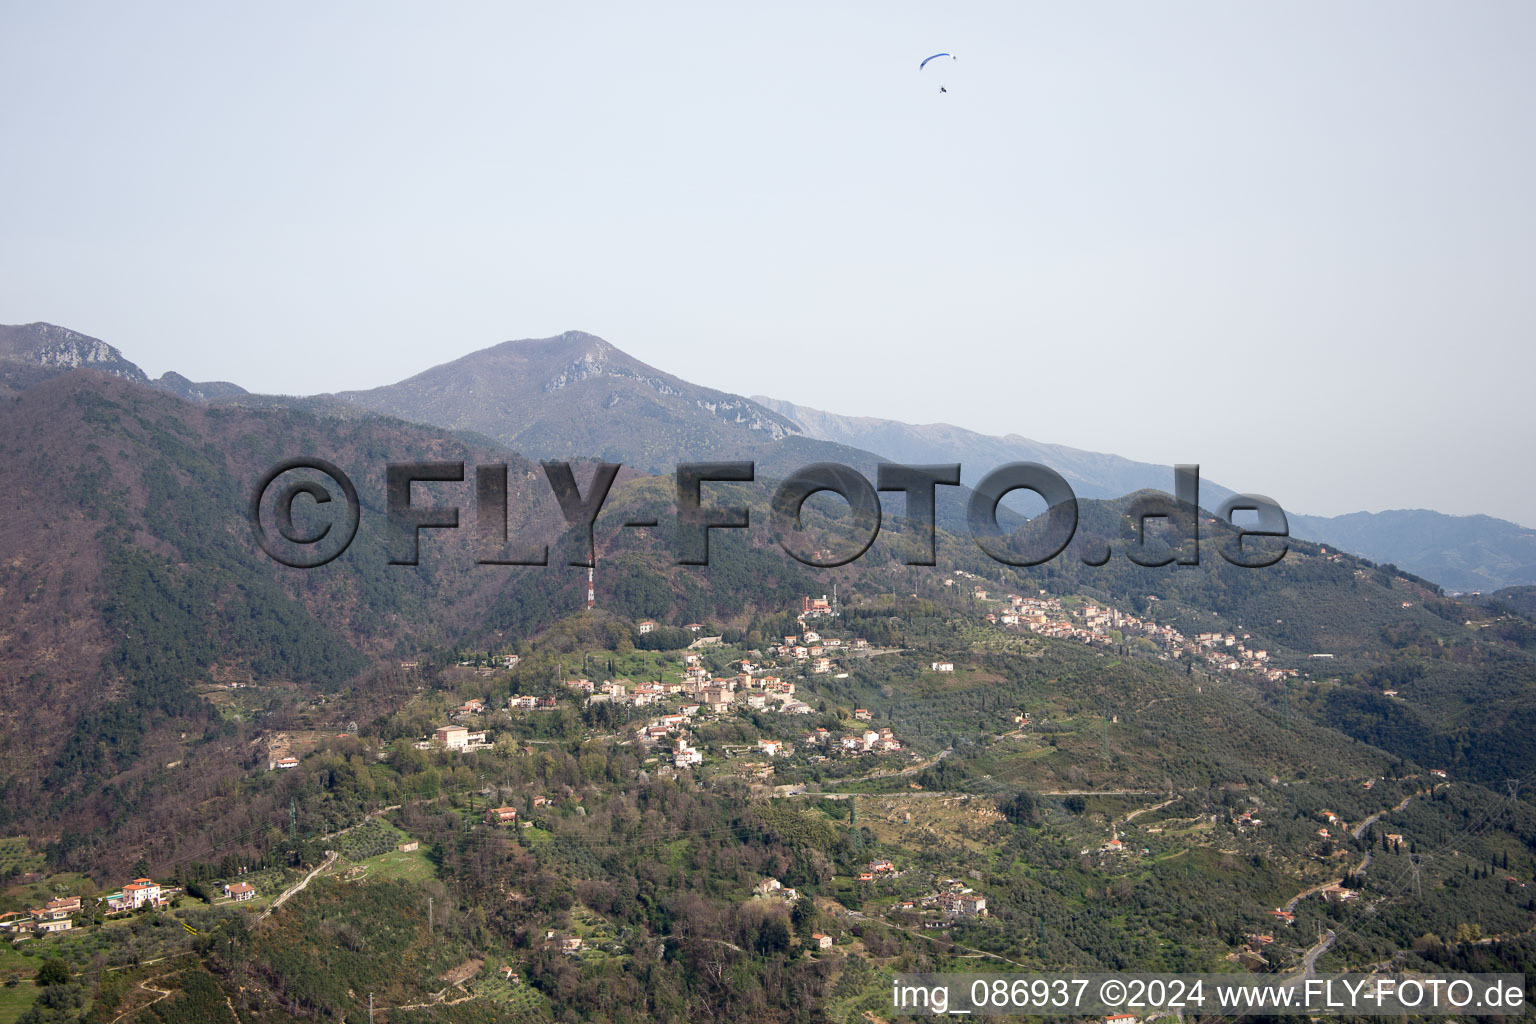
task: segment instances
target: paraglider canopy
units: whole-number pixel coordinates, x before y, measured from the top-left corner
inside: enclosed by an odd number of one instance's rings
[[[949,57],[953,60],[956,59],[953,54],[947,53],[937,53],[923,60],[920,64],[920,70],[925,67],[930,62],[942,57]]]

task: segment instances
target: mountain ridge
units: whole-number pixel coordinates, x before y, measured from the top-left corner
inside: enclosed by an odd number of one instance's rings
[[[811,462],[842,462],[871,475],[878,462],[960,462],[967,486],[998,464],[1021,460],[1042,462],[1064,475],[1080,498],[1112,499],[1145,489],[1171,490],[1172,468],[1015,435],[987,435],[948,423],[916,425],[882,418],[845,416],[761,395],[750,397],[696,385],[634,358],[601,337],[573,329],[548,338],[505,341],[434,366],[384,387],[304,396],[258,395],[230,382],[195,382],[172,370],[154,381],[111,344],[64,327],[40,322],[0,327],[0,385],[15,393],[41,375],[88,368],[171,392],[184,400],[250,408],[289,409],[330,417],[381,415],[493,441],[534,458],[601,458],[659,474],[684,461],[753,460],[763,475],[781,477]],[[1327,517],[1288,512],[1293,534],[1390,563],[1459,591],[1489,591],[1536,583],[1536,531],[1489,516],[1452,516],[1430,510],[1398,509]],[[1201,503],[1211,509],[1234,492],[1202,479]]]
[[[918,463],[960,461],[963,483],[973,483],[995,466],[1011,461],[1038,461],[1063,474],[1079,497],[1111,499],[1147,489],[1172,490],[1172,467],[1143,463],[1113,454],[1093,452],[1065,445],[1038,441],[1017,434],[987,435],[948,423],[912,424],[875,417],[844,416],[757,394],[752,399],[796,422],[809,436],[876,449],[896,460]],[[1211,508],[1235,492],[1202,478],[1201,502]]]
[[[65,370],[80,368],[89,368],[141,383],[149,384],[149,379],[142,369],[125,358],[117,348],[101,340],[61,326],[39,321],[21,325],[0,325],[0,360],[19,362],[50,369]]]
[[[605,340],[578,330],[547,338],[511,340],[432,367],[390,386],[314,397],[446,429],[473,431],[535,458],[596,458],[623,462],[648,472],[671,472],[680,461],[751,460],[766,474],[782,476],[811,461],[840,461],[873,471],[878,455],[804,436],[791,421],[747,398],[697,385],[635,359]]]
[[[1329,516],[1306,515],[1286,509],[1292,535],[1340,548],[1377,562],[1390,563],[1458,591],[1492,591],[1505,587],[1536,583],[1536,531],[1486,515],[1456,516],[1431,510],[1388,510]],[[793,420],[811,436],[879,450],[894,457],[915,461],[961,461],[964,481],[971,483],[993,465],[1016,459],[1042,462],[1065,476],[1081,497],[1108,498],[1147,488],[1170,490],[1172,469],[1011,435],[986,435],[946,423],[917,425],[871,417],[847,417],[764,396],[753,399]],[[1212,509],[1233,492],[1202,478],[1201,504]]]

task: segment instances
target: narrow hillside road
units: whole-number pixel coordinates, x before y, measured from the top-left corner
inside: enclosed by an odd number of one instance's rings
[[[148,1002],[123,1011],[116,1017],[109,1024],[116,1024],[124,1018],[132,1015],[157,1003],[173,994],[170,989],[163,989],[153,986],[152,983],[161,980],[171,975],[162,975],[157,977],[142,980],[139,984],[139,988],[144,991],[158,993],[155,998]]]
[[[1130,789],[1086,790],[1080,789],[1040,791],[1035,795],[1046,796],[1155,796],[1165,794],[1167,790]]]
[[[932,758],[894,772],[873,774],[865,777],[870,779],[914,775],[927,768],[937,764],[944,759],[952,755],[953,747],[947,747]]]
[[[334,865],[338,857],[338,853],[334,851],[328,851],[324,861],[301,880],[283,892],[259,915],[258,920],[264,920],[274,911],[283,905],[290,897],[303,890],[314,878]]]
[[[792,795],[837,800],[859,797],[874,799],[924,799],[968,797],[983,800],[997,798],[997,793],[925,790],[889,792],[860,792],[838,791],[816,792],[807,791]],[[1038,792],[1036,796],[1161,796],[1167,791],[1161,790],[1059,790]]]
[[[923,770],[936,764],[953,753],[953,748],[949,747],[928,759],[898,770],[874,773],[853,779],[842,780],[848,782],[858,782],[915,775]],[[858,794],[862,795],[884,795],[882,794]]]
[[[1167,807],[1181,799],[1181,796],[1174,796],[1162,802],[1145,808],[1139,809],[1129,812],[1123,820],[1121,824],[1128,824],[1140,815],[1157,811]]]
[[[994,959],[1025,970],[1029,969],[1028,965],[1013,960],[998,954],[963,945],[948,939],[940,939],[925,935],[920,931],[900,929],[910,935],[916,935],[937,942],[942,941],[953,949],[964,950],[967,957]]]
[[[1331,946],[1337,936],[1330,929],[1303,957],[1300,973],[1287,983],[1293,983],[1313,976],[1317,959]],[[1406,797],[1394,807],[1378,812],[1361,822],[1351,833],[1356,841],[1362,838],[1367,828],[1385,815],[1398,812],[1405,808],[1414,797],[1423,794],[1417,793]],[[1297,904],[1303,899],[1333,885],[1342,884],[1343,877],[1304,889],[1287,901],[1281,909],[1293,913]],[[1353,875],[1363,875],[1372,863],[1373,851],[1367,849],[1353,871]]]
[[[1368,827],[1385,815],[1402,811],[1417,794],[1411,794],[1394,807],[1376,813],[1363,821],[1352,833],[1353,838],[1360,839]],[[1314,894],[1329,886],[1342,883],[1343,878],[1338,878],[1303,890],[1290,899],[1281,909],[1293,913],[1297,903],[1304,898]],[[1372,861],[1372,851],[1366,850],[1358,865],[1354,868],[1352,873],[1357,875],[1365,873]]]
[[[1410,794],[1394,807],[1377,813],[1363,820],[1352,832],[1352,837],[1357,840],[1361,839],[1367,828],[1386,815],[1399,812],[1404,809],[1416,794]]]
[[[121,971],[137,966],[145,966],[184,956],[194,956],[198,954],[193,950],[187,950],[180,952],[143,960],[136,963],[105,968],[107,972]]]
[[[869,793],[857,792],[824,792],[820,793],[806,792],[794,795],[816,798],[824,798],[832,800],[844,800],[853,798],[906,800],[915,799],[935,799],[977,797],[977,794],[949,791],[921,790],[919,791],[899,791],[886,793],[878,792]]]
[[[1303,957],[1301,973],[1293,981],[1297,981],[1309,979],[1315,975],[1316,962],[1320,957],[1331,946],[1335,939],[1335,932],[1330,929],[1323,936]]]
[[[881,915],[858,914],[856,915],[867,920],[876,920],[885,926],[913,937],[922,938],[930,942],[944,944],[953,949],[963,950],[969,958],[986,958],[1001,961],[1028,971],[1028,966],[995,953],[963,945],[947,938],[930,936],[920,929],[911,929],[898,925]],[[849,916],[853,918],[857,913],[850,911]]]
[[[410,1004],[392,1007],[392,1009],[406,1010],[427,1009],[457,1005],[480,997],[470,994],[465,994],[455,1000],[444,1001],[447,989],[437,993],[437,997],[434,1001],[426,1003]],[[390,1009],[382,1006],[378,1009]]]
[[[1296,905],[1303,899],[1317,893],[1330,886],[1341,883],[1342,879],[1331,879],[1303,890],[1295,895],[1280,908],[1289,913],[1294,913]]]

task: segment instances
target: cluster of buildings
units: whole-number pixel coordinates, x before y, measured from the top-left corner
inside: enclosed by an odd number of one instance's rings
[[[804,666],[806,673],[814,675],[831,674],[836,666],[834,658],[846,653],[867,651],[869,647],[867,640],[859,638],[848,641],[835,637],[825,637],[815,629],[806,629],[802,633],[785,635],[782,643],[770,647],[772,653]],[[770,681],[769,691],[793,695],[793,682],[776,681],[776,677],[767,677]],[[757,666],[747,666],[747,676],[762,670]],[[794,713],[800,710],[798,706],[791,706],[787,709]],[[810,711],[808,705],[802,713]],[[803,616],[800,624],[805,624]],[[779,682],[776,687],[771,682]]]
[[[664,715],[636,729],[636,737],[642,746],[660,745],[675,769],[682,769],[697,766],[703,762],[703,753],[690,745],[686,727],[691,714]],[[904,748],[888,726],[840,736],[822,727],[803,735],[802,741],[805,749],[849,753],[882,752],[900,751]],[[780,739],[763,737],[757,740],[754,749],[756,753],[771,759],[795,754],[796,746]],[[825,760],[826,754],[813,755],[813,760]],[[765,769],[763,774],[772,774],[771,769]]]
[[[644,620],[636,623],[636,633],[641,634],[647,634],[658,628],[658,624],[651,620]],[[700,623],[689,623],[680,628],[699,636],[703,631],[704,625]],[[708,638],[718,641],[720,637]]]
[[[1267,650],[1250,648],[1243,642],[1252,638],[1246,633],[1240,637],[1235,634],[1208,632],[1196,634],[1191,652],[1196,656],[1202,657],[1210,668],[1217,671],[1248,671],[1262,674],[1271,681],[1279,681],[1287,677],[1295,677],[1298,673],[1293,669],[1281,669],[1270,665]]]
[[[587,703],[613,703],[637,707],[642,707],[659,702],[671,696],[679,696],[685,693],[684,683],[645,682],[636,684],[627,679],[609,680],[598,682],[582,678],[568,681],[565,685],[578,693],[586,695]],[[697,661],[697,655],[688,655],[692,660]]]
[[[124,885],[121,890],[101,899],[109,912],[129,911],[147,907],[158,909],[169,906],[173,893],[169,890],[163,890],[159,884],[148,878],[138,878]]]
[[[738,709],[771,711],[788,714],[809,714],[813,709],[795,696],[795,683],[767,672],[761,666],[745,659],[737,663],[741,672],[716,677],[702,664],[697,654],[684,654],[684,678],[678,682],[647,682],[636,684],[624,679],[596,682],[585,679],[572,680],[565,685],[585,695],[588,703],[615,703],[637,707],[643,707],[674,699],[680,702],[679,712],[688,718],[699,713],[723,715]]]
[[[906,900],[897,904],[897,909],[936,912],[948,919],[961,918],[984,918],[988,916],[986,897],[955,879],[941,879],[936,890],[916,900]]]
[[[825,594],[818,598],[803,597],[799,616],[800,620],[836,616],[835,597],[831,603]]]
[[[780,656],[801,665],[808,674],[831,674],[838,653],[869,650],[867,641],[825,637],[814,628],[783,637],[784,643],[768,647],[769,660],[759,650],[727,665],[724,673],[712,671],[700,649],[716,638],[701,637],[682,655],[683,671],[681,680],[635,682],[628,679],[596,680],[581,678],[565,681],[565,686],[583,696],[586,703],[614,703],[632,707],[656,707],[663,712],[635,729],[636,738],[644,747],[659,746],[673,769],[682,770],[703,763],[703,753],[691,745],[687,731],[689,723],[705,715],[724,715],[739,711],[759,711],[793,715],[813,713],[813,707],[796,696],[796,683],[779,675],[772,657]],[[806,737],[808,743],[825,748],[854,751],[891,751],[903,748],[888,728],[838,737],[822,729]],[[799,610],[800,623],[837,614],[836,599],[803,597]],[[779,739],[760,739],[756,751],[771,758],[788,756],[794,748]],[[656,629],[656,623],[644,620],[635,627],[642,633]],[[871,715],[864,710],[856,716],[869,722]]]
[[[671,751],[674,768],[681,770],[702,764],[703,760],[702,752],[691,746],[686,738],[677,737]]]
[[[793,903],[799,899],[799,894],[797,890],[791,887],[786,887],[776,878],[771,876],[762,878],[754,887],[754,897],[782,899],[786,903]]]
[[[664,715],[636,728],[636,740],[644,747],[659,746],[663,748],[663,756],[671,761],[673,769],[682,770],[703,764],[703,753],[691,745],[685,733],[687,722],[700,712],[700,705],[686,705],[681,712]]]
[[[803,663],[810,674],[829,674],[834,666],[834,658],[843,653],[867,651],[869,647],[867,640],[858,637],[845,643],[842,639],[834,637],[825,638],[815,630],[808,630],[800,634],[783,636],[783,644],[776,645],[773,649],[779,656]]]
[[[488,664],[479,664],[476,659],[462,658],[457,662],[457,667],[472,669],[477,675],[489,675],[499,671],[514,669],[520,663],[520,656],[512,654],[491,655]],[[401,668],[408,671],[419,668],[419,661],[401,662]]]
[[[782,714],[810,714],[814,709],[796,696],[796,683],[777,674],[770,664],[764,665],[760,651],[730,664],[731,673],[715,675],[705,663],[698,649],[720,638],[702,636],[683,655],[682,680],[637,682],[626,679],[596,681],[584,678],[567,681],[565,685],[585,697],[587,703],[613,703],[641,707],[677,700],[675,713],[664,715],[642,727],[645,739],[657,740],[675,729],[682,721],[700,714],[725,715],[737,710],[776,712]],[[846,642],[838,638],[825,638],[811,628],[801,634],[784,636],[784,643],[769,648],[769,652],[803,665],[808,674],[830,674],[835,668],[833,658],[842,651],[868,650],[868,642],[862,639]],[[799,621],[836,615],[836,599],[803,597]],[[656,628],[654,621],[638,622],[637,631],[644,633]],[[697,632],[704,628],[697,623],[685,627]]]
[[[703,752],[691,745],[685,731],[688,720],[699,713],[699,705],[688,705],[679,713],[667,714],[638,727],[636,731],[636,739],[642,747],[661,746],[662,756],[670,761],[673,769],[682,770],[701,765],[703,761]]]
[[[73,929],[73,917],[81,911],[81,899],[77,896],[57,898],[49,901],[42,907],[23,912],[14,912],[0,917],[0,931],[22,933],[44,934]]]
[[[507,701],[507,709],[515,710],[552,711],[558,707],[558,700],[553,696],[514,695]]]
[[[893,863],[886,859],[877,859],[869,862],[865,871],[861,872],[857,877],[858,881],[865,882],[873,881],[879,878],[887,877],[894,878],[900,874],[895,868]]]
[[[77,895],[56,897],[37,908],[0,915],[0,932],[44,934],[73,930],[75,919],[83,910],[82,899]],[[182,891],[179,887],[168,887],[148,878],[136,878],[125,884],[117,891],[98,898],[98,904],[108,913],[129,912],[145,908],[162,909],[169,907],[174,897]],[[235,902],[244,902],[257,898],[257,890],[247,882],[236,882],[222,886],[224,896]]]
[[[878,729],[868,728],[859,733],[850,733],[838,736],[824,728],[819,728],[803,736],[803,741],[808,745],[854,753],[899,751],[904,748],[889,727],[882,727]]]
[[[933,895],[933,905],[947,917],[988,917],[988,912],[985,897],[968,889],[957,892],[941,892]]]
[[[1071,618],[1058,599],[1047,596],[1044,591],[1032,598],[1009,593],[1001,602],[1003,606],[1000,611],[988,611],[984,617],[988,622],[1008,626],[1017,626],[1048,638],[1078,641],[1085,644],[1107,646],[1112,642],[1108,629],[1121,627],[1117,617],[1130,618],[1114,610],[1102,610],[1092,605],[1085,607],[1081,626]],[[972,597],[979,601],[989,601],[988,591],[978,586],[973,588]]]
[[[1000,600],[1002,609],[985,613],[985,620],[1004,626],[1016,626],[1049,638],[1071,640],[1090,645],[1109,646],[1115,641],[1111,631],[1143,637],[1157,645],[1165,658],[1189,657],[1203,659],[1212,671],[1246,671],[1262,674],[1272,682],[1299,675],[1296,669],[1280,669],[1271,664],[1266,650],[1248,647],[1249,634],[1205,632],[1189,638],[1176,629],[1117,609],[1088,603],[1075,613],[1068,611],[1058,599],[1041,590],[1037,596],[1009,594]],[[977,584],[971,594],[977,601],[989,601],[988,592]],[[955,579],[945,579],[945,586],[955,586]]]
[[[450,725],[437,728],[432,740],[416,742],[416,749],[430,749],[434,743],[439,744],[449,750],[469,752],[487,748],[492,745],[487,730],[471,730],[464,726]]]
[[[520,819],[518,809],[511,805],[487,808],[483,820],[488,824],[507,827],[518,825],[524,828],[532,827],[532,822],[526,818]],[[544,808],[553,808],[557,798],[541,794],[532,797],[530,803],[534,813]],[[419,844],[415,841],[400,845],[399,849],[404,852],[417,849]],[[482,793],[493,792],[488,789]],[[578,803],[581,797],[576,797]]]

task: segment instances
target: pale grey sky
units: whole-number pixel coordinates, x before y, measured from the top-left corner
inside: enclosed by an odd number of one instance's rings
[[[380,385],[497,341],[584,329],[661,368],[702,384],[840,411],[1028,436],[1153,461],[1199,461],[1207,477],[1314,514],[1413,506],[1493,514],[1536,527],[1536,488],[1526,450],[1536,431],[1536,280],[1536,4],[1519,2],[1137,3],[490,4],[8,5],[0,13],[0,322],[51,321],[107,339],[149,371],[235,381],[253,389],[310,392]],[[942,49],[959,57],[918,72],[920,59]]]

